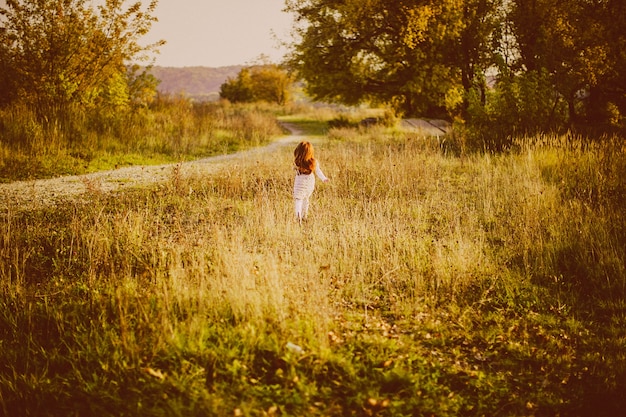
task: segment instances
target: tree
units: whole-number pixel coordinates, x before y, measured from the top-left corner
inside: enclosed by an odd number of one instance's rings
[[[497,62],[497,47],[502,41],[500,30],[503,20],[501,13],[503,2],[498,0],[469,0],[464,2],[460,18],[462,23],[459,34],[459,42],[452,42],[457,48],[456,58],[449,64],[459,67],[461,72],[461,80],[465,96],[462,103],[463,116],[467,118],[468,96],[473,89],[478,89],[481,104],[485,106],[486,96],[486,84],[485,75],[487,70]]]
[[[140,1],[124,7],[125,0],[105,0],[96,9],[85,0],[6,0],[6,6],[0,8],[0,66],[4,73],[0,80],[0,90],[5,98],[4,104],[18,100],[28,105],[40,116],[49,117],[66,113],[74,104],[88,107],[109,102],[115,106],[128,102],[132,99],[129,87],[125,82],[127,74],[127,65],[134,60],[146,59],[162,42],[146,46],[139,45],[139,39],[147,33],[156,18],[152,16],[158,0],[152,0],[144,10]]]
[[[612,127],[626,128],[626,3],[621,0],[610,0],[603,2],[595,20],[601,29],[602,50],[607,52],[599,58],[606,60],[604,70],[597,74],[597,83],[590,89],[589,120],[595,123],[605,123]]]
[[[127,66],[126,81],[129,93],[130,104],[136,106],[144,107],[152,103],[156,96],[157,88],[160,82],[151,72],[152,67],[143,67],[137,64]]]
[[[290,74],[283,70],[277,65],[271,64],[252,67],[251,79],[253,96],[255,101],[262,101],[283,105],[289,102],[291,98],[293,82],[293,78]]]
[[[523,0],[513,0],[511,10],[508,17],[513,26],[519,52],[519,59],[512,67],[514,71],[533,72],[547,71],[558,96],[567,102],[569,111],[569,123],[574,124],[578,122],[601,122],[597,114],[598,110],[606,106],[608,91],[613,89],[611,85],[619,85],[619,74],[623,74],[624,62],[620,62],[625,44],[624,25],[624,6],[622,1],[601,2],[566,0],[555,2],[548,0],[535,0],[531,2]]]
[[[242,68],[236,78],[229,77],[224,84],[221,85],[220,90],[220,97],[228,100],[234,103],[243,102],[252,102],[254,98],[252,90],[252,84],[250,70],[249,68]]]
[[[220,88],[220,97],[228,100],[232,102],[248,102],[261,101],[283,105],[290,101],[293,82],[293,77],[285,71],[275,64],[265,64],[242,68],[236,78],[229,78]]]
[[[391,2],[380,0],[287,0],[286,10],[295,15],[294,40],[288,62],[305,84],[305,89],[314,99],[351,105],[365,102],[390,104],[400,113],[422,115],[447,115],[472,123],[483,124],[485,120],[497,118],[497,111],[489,99],[509,104],[506,120],[516,120],[519,125],[504,124],[516,131],[561,128],[569,116],[569,123],[625,125],[626,107],[626,4],[621,0],[586,1],[570,0],[398,0]],[[495,94],[490,94],[487,87],[487,71],[499,71]]]
[[[489,45],[496,21],[499,0],[400,0],[392,2],[381,0],[288,0],[286,9],[294,14],[298,23],[294,30],[298,39],[294,42],[289,62],[306,84],[306,91],[317,100],[354,104],[363,102],[386,103],[407,114],[445,113],[463,108],[469,92],[477,82],[485,84],[478,76],[490,65]]]

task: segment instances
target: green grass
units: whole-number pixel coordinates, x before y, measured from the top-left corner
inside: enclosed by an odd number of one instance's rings
[[[0,110],[0,181],[5,182],[53,177],[63,175],[81,174],[133,165],[154,165],[196,159],[233,152],[267,143],[282,132],[275,119],[278,109],[267,106],[236,106],[225,103],[192,103],[182,100],[162,99],[154,103],[149,109],[137,108],[115,116],[94,114],[75,108],[73,119],[64,124],[40,121],[28,109],[17,106]]]
[[[626,291],[625,183],[622,175],[626,162],[622,140],[584,145],[582,138],[520,140],[514,153],[451,156],[433,139],[381,129],[363,130],[331,129],[326,136],[310,136],[331,183],[317,184],[309,220],[301,227],[292,219],[292,148],[281,149],[270,159],[223,169],[210,177],[182,177],[174,170],[168,183],[107,195],[94,192],[87,203],[76,201],[24,210],[7,201],[0,225],[0,412],[4,415],[72,415],[413,416],[617,415],[626,405],[622,384],[626,377]],[[316,120],[308,132],[319,133],[322,125]]]

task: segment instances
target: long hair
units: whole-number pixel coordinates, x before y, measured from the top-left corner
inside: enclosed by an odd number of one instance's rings
[[[299,143],[294,151],[294,162],[297,168],[299,173],[307,175],[312,173],[315,169],[316,165],[316,160],[315,162],[313,147],[311,143],[306,141]]]

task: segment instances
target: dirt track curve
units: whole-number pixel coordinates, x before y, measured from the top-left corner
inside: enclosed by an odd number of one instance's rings
[[[5,207],[12,203],[22,206],[27,205],[35,206],[52,204],[61,199],[80,196],[90,190],[97,190],[101,192],[109,192],[132,187],[164,182],[171,178],[174,170],[179,169],[181,175],[196,174],[210,174],[215,172],[226,163],[258,157],[275,151],[278,147],[290,145],[301,140],[302,132],[294,126],[287,123],[281,124],[292,133],[279,138],[268,145],[231,154],[215,156],[193,161],[152,166],[134,166],[108,171],[38,180],[20,181],[4,184],[0,184],[0,207]]]

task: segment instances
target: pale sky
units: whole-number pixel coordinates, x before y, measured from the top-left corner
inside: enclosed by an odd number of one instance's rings
[[[290,14],[281,11],[284,7],[284,0],[159,0],[156,12],[159,21],[154,24],[149,34],[145,36],[144,41],[149,43],[163,38],[167,43],[160,48],[160,54],[156,55],[155,65],[179,67],[190,66],[205,66],[214,67],[245,64],[256,60],[261,54],[265,54],[274,62],[278,62],[284,54],[284,49],[278,49],[278,42],[275,37],[288,41],[292,18]]]
[[[155,55],[155,65],[176,67],[195,66],[217,67],[231,65],[241,65],[255,61],[263,54],[269,57],[272,62],[279,62],[285,53],[285,49],[278,49],[280,43],[275,39],[288,40],[293,16],[283,11],[285,0],[159,0],[155,14],[159,21],[153,24],[150,32],[141,40],[141,44],[148,44],[162,39],[168,42],[160,48],[160,54]],[[126,7],[133,4],[135,0],[125,0]],[[89,0],[94,4],[100,3],[104,0]],[[0,6],[6,6],[6,0],[0,0]],[[142,0],[145,7],[150,0]]]

